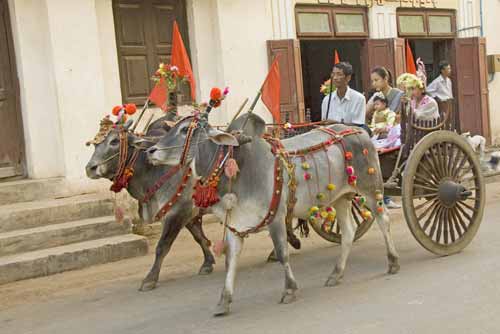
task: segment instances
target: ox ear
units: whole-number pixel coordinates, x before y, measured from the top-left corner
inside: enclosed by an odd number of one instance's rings
[[[208,137],[210,140],[218,145],[233,146],[239,146],[239,143],[235,136],[232,135],[228,133],[210,128],[207,133]]]
[[[135,137],[129,138],[129,144],[134,147],[138,149],[143,150],[147,149],[152,146],[156,144],[156,142],[154,141],[143,138],[139,138],[134,136]]]

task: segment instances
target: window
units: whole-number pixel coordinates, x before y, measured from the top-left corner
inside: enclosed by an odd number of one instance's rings
[[[327,13],[317,12],[303,12],[298,14],[298,25],[300,28],[300,33],[305,34],[315,34],[313,33],[321,34],[325,34],[332,35],[332,30],[330,24],[330,14],[326,12]]]
[[[453,17],[449,15],[428,15],[429,31],[429,35],[440,35],[444,34],[453,35],[454,33],[453,21]]]
[[[429,9],[425,10],[419,9],[402,9],[397,11],[398,33],[400,37],[412,37],[416,36],[427,37],[454,37],[456,34],[456,25],[455,10],[437,10]]]
[[[367,34],[367,30],[365,25],[364,14],[348,13],[335,13],[335,19],[336,35],[340,36],[345,35],[353,35],[351,34],[362,35]]]
[[[412,35],[426,35],[425,23],[425,19],[424,15],[399,15],[398,18],[398,25],[400,34],[403,34],[407,36]]]
[[[368,36],[368,28],[366,8],[355,7],[351,8],[326,6],[296,6],[296,12],[297,34],[300,37],[332,37],[336,36],[341,37],[364,37]]]

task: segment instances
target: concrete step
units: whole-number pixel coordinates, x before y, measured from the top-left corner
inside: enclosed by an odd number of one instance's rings
[[[146,238],[132,234],[118,236],[83,242],[41,250],[19,254],[0,257],[0,284],[31,278],[50,275],[65,271],[84,268],[93,265],[106,263],[147,254],[147,250],[148,246]]]
[[[61,197],[67,195],[67,187],[64,186],[62,179],[56,178],[50,178],[52,179],[30,180],[20,180],[0,183],[0,205],[31,201],[42,199]]]
[[[26,202],[11,204],[0,206],[0,233],[17,230],[25,229],[66,222],[111,215],[113,211],[113,204],[108,195],[98,194],[90,194],[58,199],[53,199],[31,202]]]
[[[113,236],[125,234],[130,231],[130,226],[127,222],[122,224],[116,222],[113,216],[102,217],[83,220],[65,223],[49,225],[35,228],[0,233],[0,256],[32,251],[42,249],[61,246],[69,244]]]

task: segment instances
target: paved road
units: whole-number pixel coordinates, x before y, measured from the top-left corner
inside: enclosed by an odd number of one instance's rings
[[[3,297],[7,303],[0,313],[0,334],[45,333],[50,334],[111,333],[128,334],[151,333],[259,333],[311,333],[402,333],[454,333],[500,333],[500,183],[488,187],[488,203],[483,224],[475,240],[463,253],[447,258],[438,258],[425,251],[412,238],[404,222],[395,220],[393,234],[402,259],[400,275],[385,276],[386,262],[381,234],[375,228],[354,246],[343,285],[326,289],[323,284],[332,267],[340,249],[314,236],[304,242],[304,249],[293,254],[291,262],[301,288],[298,300],[291,305],[277,305],[283,285],[282,270],[278,264],[264,264],[263,260],[269,251],[270,242],[264,233],[248,240],[242,259],[232,313],[229,317],[213,318],[210,313],[217,300],[223,280],[223,273],[221,263],[212,275],[201,277],[194,274],[201,261],[198,255],[187,256],[193,249],[193,243],[182,241],[165,264],[160,286],[152,292],[142,293],[137,291],[138,283],[151,258],[125,261],[95,269],[64,274],[0,287],[0,305]],[[208,229],[214,239],[219,227],[214,225]],[[177,261],[192,260],[180,266]],[[88,283],[93,275],[99,279]]]

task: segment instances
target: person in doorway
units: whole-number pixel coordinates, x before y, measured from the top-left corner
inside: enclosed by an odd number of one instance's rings
[[[381,91],[374,94],[373,99],[374,111],[371,123],[369,126],[372,131],[373,135],[373,139],[382,139],[386,137],[390,129],[394,124],[396,114],[388,108],[388,101]]]
[[[439,63],[439,68],[440,74],[431,84],[427,86],[427,93],[431,96],[441,101],[447,101],[453,99],[452,82],[450,78],[451,72],[451,68],[450,63],[444,60]]]
[[[404,92],[398,88],[394,88],[391,86],[392,82],[392,77],[390,72],[384,67],[381,66],[373,68],[370,76],[373,88],[378,92],[382,93],[386,98],[388,103],[387,105],[389,109],[397,115],[400,111],[401,107],[401,102]],[[374,102],[376,95],[375,93],[368,102],[366,107],[367,111],[368,119],[372,119],[374,112]],[[394,209],[402,207],[393,201],[391,197],[387,196],[384,196],[384,202],[387,208]]]
[[[414,89],[413,88],[412,97],[410,103],[415,115],[416,120],[420,120],[429,121],[439,119],[439,109],[436,100],[431,97],[426,93],[424,83],[420,81]]]
[[[336,90],[327,95],[323,99],[321,108],[322,116],[322,120],[332,120],[341,123],[358,126],[367,129],[365,122],[365,115],[366,111],[365,106],[366,101],[364,96],[360,93],[350,88],[349,83],[352,77],[353,71],[352,65],[347,62],[341,62],[334,65],[331,77]]]

